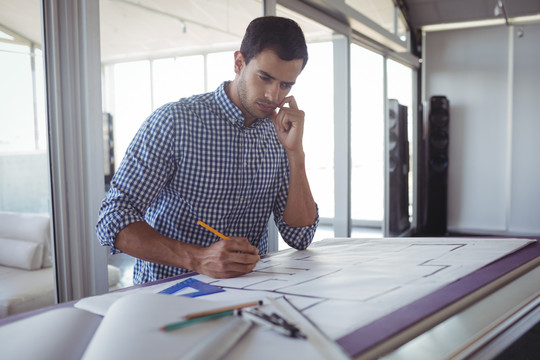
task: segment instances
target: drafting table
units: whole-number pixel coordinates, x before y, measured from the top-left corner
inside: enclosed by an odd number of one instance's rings
[[[175,302],[191,310],[209,305],[212,301],[234,303],[266,297],[273,298],[285,297],[351,357],[360,359],[383,358],[390,359],[468,357],[491,358],[540,321],[540,245],[534,240],[516,239],[441,238],[350,239],[326,239],[315,243],[306,251],[286,250],[264,257],[252,273],[233,279],[214,279],[198,274],[188,274],[100,296],[83,299],[75,305],[82,314],[75,315],[94,318],[105,314],[105,319],[96,321],[94,338],[113,339],[115,348],[122,348],[110,334],[118,333],[116,326],[124,326],[132,320],[130,339],[137,336],[137,329],[159,316],[170,317],[166,309],[178,308]],[[251,358],[255,353],[259,359],[276,358],[276,351],[287,349],[280,359],[324,358],[304,343],[292,342],[267,332],[256,331],[251,334],[225,358]],[[188,278],[192,278],[226,290],[192,299],[166,295],[154,303],[155,296],[138,298],[125,295],[136,293],[157,293]],[[176,340],[171,348],[161,334],[155,334],[155,342],[162,350],[178,351],[183,345]],[[185,337],[193,336],[199,343],[209,329],[202,328],[183,333]],[[134,312],[126,313],[130,307],[146,309],[148,319],[138,319]],[[139,342],[130,340],[130,351],[140,355],[145,349],[138,349]],[[4,325],[5,330],[18,324]],[[93,343],[93,350],[101,348]]]

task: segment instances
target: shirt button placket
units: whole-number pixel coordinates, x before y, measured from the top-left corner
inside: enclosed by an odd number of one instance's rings
[[[242,202],[244,202],[248,188],[248,184],[250,183],[249,158],[250,145],[249,138],[249,130],[245,129],[243,135],[244,140],[243,147],[243,175],[244,179],[243,184],[242,198]]]
[[[243,207],[244,199],[244,194],[246,189],[246,185],[248,182],[247,176],[248,176],[247,172],[246,149],[248,142],[246,136],[247,136],[245,127],[241,132],[241,143],[239,146],[241,163],[241,182],[239,190],[238,198],[238,202],[241,208]]]

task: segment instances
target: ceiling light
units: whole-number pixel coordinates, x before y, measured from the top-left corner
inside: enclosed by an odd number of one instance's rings
[[[503,0],[498,0],[496,6],[495,4],[494,13],[495,17],[497,17],[503,14],[505,19],[506,25],[509,25],[508,18]]]

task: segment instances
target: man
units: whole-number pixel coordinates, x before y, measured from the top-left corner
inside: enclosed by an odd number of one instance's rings
[[[134,284],[141,283],[192,271],[218,278],[234,277],[250,272],[268,248],[268,222],[271,212],[284,240],[295,249],[305,249],[311,242],[318,223],[318,209],[312,197],[305,171],[305,159],[302,144],[304,113],[289,92],[307,62],[307,48],[302,31],[293,20],[277,17],[262,17],[252,21],[248,27],[239,51],[234,52],[234,81],[224,83],[214,92],[198,95],[165,105],[156,111],[146,120],[130,145],[122,162],[111,183],[111,189],[102,203],[97,228],[99,243],[110,247],[112,254],[121,251],[137,258],[134,270]],[[197,224],[198,219],[209,225],[230,239],[223,240]]]

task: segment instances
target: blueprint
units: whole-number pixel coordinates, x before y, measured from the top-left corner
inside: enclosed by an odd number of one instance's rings
[[[243,293],[252,292],[258,296],[264,291],[269,297],[287,296],[314,322],[332,338],[338,338],[422,297],[427,295],[534,241],[526,239],[440,238],[407,238],[363,239],[337,238],[315,242],[308,250],[298,251],[292,249],[273,254],[262,259],[252,273],[237,278],[216,280],[199,274],[196,279],[224,288],[230,293],[235,290]]]
[[[315,242],[308,249],[300,251],[291,249],[264,256],[251,273],[233,279],[216,279],[197,274],[191,278],[222,288],[226,291],[201,296],[197,298],[227,304],[285,297],[298,309],[331,338],[337,339],[425,296],[535,241],[527,239],[440,238],[383,238],[369,239],[335,238]],[[104,316],[111,304],[125,296],[138,293],[160,293],[175,283],[167,282],[82,299],[75,306]],[[175,295],[190,296],[184,292]],[[178,279],[178,284],[186,279]]]

